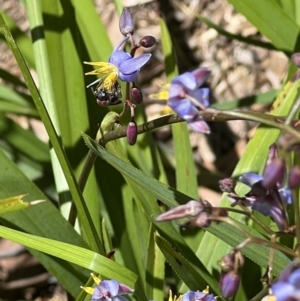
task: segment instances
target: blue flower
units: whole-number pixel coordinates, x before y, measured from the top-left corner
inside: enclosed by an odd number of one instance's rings
[[[287,217],[286,210],[283,205],[283,203],[288,205],[291,201],[291,194],[290,190],[286,188],[282,188],[278,190],[276,186],[272,188],[267,188],[263,185],[264,177],[255,173],[246,173],[239,177],[239,181],[246,185],[250,187],[250,191],[246,194],[244,198],[234,197],[236,196],[229,195],[229,198],[240,199],[245,206],[251,206],[252,209],[257,211],[266,216],[271,216],[274,220],[280,230],[283,230],[287,228]]]
[[[132,289],[125,285],[120,283],[115,280],[104,280],[102,281],[97,277],[93,274],[91,274],[94,280],[97,285],[95,288],[89,287],[80,287],[88,293],[92,295],[91,300],[94,301],[126,301],[128,300],[121,295],[132,293],[133,291]]]
[[[208,291],[201,292],[197,291],[188,291],[187,293],[183,295],[181,301],[214,301],[216,300],[213,295],[214,294],[209,294]]]
[[[137,57],[133,57],[128,53],[119,48],[130,38],[127,36],[121,40],[121,41],[116,47],[109,58],[108,62],[83,62],[87,64],[99,67],[99,68],[93,71],[86,73],[86,75],[101,75],[100,79],[93,83],[93,84],[98,81],[103,80],[103,88],[108,90],[112,88],[116,82],[118,77],[125,82],[134,82],[137,78],[140,70],[149,60],[152,54],[143,54]]]
[[[199,115],[199,110],[204,109],[210,105],[209,100],[209,95],[210,91],[209,88],[201,87],[211,73],[210,69],[204,68],[199,68],[191,72],[187,72],[180,75],[173,79],[171,83],[163,86],[161,91],[159,93],[151,95],[151,98],[155,99],[168,100],[167,105],[182,118],[187,121],[189,125],[194,131],[202,133],[210,133],[210,130],[207,124]]]
[[[276,283],[272,285],[272,292],[276,299],[276,301],[293,301],[300,300],[300,265],[298,261],[293,261],[295,262],[290,263],[280,275],[277,282]]]

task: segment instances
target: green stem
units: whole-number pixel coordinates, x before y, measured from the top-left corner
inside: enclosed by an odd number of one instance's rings
[[[298,139],[300,139],[300,133],[290,125],[284,125],[285,117],[276,116],[257,112],[226,111],[221,111],[213,109],[206,109],[208,110],[198,112],[201,117],[206,121],[215,122],[221,122],[233,120],[245,120],[254,121],[283,130],[293,135]],[[154,120],[150,121],[138,126],[138,135],[146,132],[155,130],[161,127],[172,124],[186,121],[175,115],[165,115]],[[121,138],[126,137],[126,127],[121,127],[116,130],[108,132],[100,141],[101,146],[106,144],[107,142]]]

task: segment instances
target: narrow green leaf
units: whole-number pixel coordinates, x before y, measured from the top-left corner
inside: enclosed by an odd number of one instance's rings
[[[133,272],[111,260],[103,256],[84,248],[62,242],[32,235],[0,226],[0,236],[19,243],[25,246],[70,262],[100,274],[107,278],[113,279],[126,284],[134,288],[137,277]]]
[[[163,300],[164,296],[164,290],[165,268],[165,258],[163,254],[155,242],[155,236],[156,238],[155,229],[152,223],[149,229],[149,236],[147,250],[146,276],[146,288],[145,290],[149,300]]]
[[[156,242],[160,248],[166,258],[166,259],[175,271],[178,276],[183,280],[188,287],[198,287],[198,290],[202,290],[204,288],[199,287],[198,278],[198,274],[190,264],[186,258],[181,254],[168,242],[161,237],[157,236],[156,238]],[[183,293],[185,292],[181,292],[179,293]]]
[[[91,219],[85,202],[77,184],[76,178],[73,173],[69,162],[62,147],[61,142],[58,137],[48,113],[37,89],[30,73],[16,44],[1,15],[0,16],[0,27],[4,33],[6,39],[18,63],[38,111],[48,133],[50,140],[58,158],[62,169],[65,175],[67,175],[66,179],[73,194],[72,196],[78,210],[84,218],[82,220],[82,224],[89,239],[92,250],[101,250],[101,243],[98,238],[98,236]]]
[[[296,48],[299,31],[298,25],[294,22],[292,18],[285,13],[276,0],[263,0],[265,1],[257,0],[246,1],[234,0],[228,0],[228,2],[232,4],[238,12],[242,14],[264,35],[279,49],[284,51],[288,51],[292,52]]]
[[[144,191],[147,191],[171,208],[187,202],[191,199],[190,197],[161,183],[155,179],[148,176],[139,170],[109,153],[90,138],[88,136],[84,135],[85,142],[96,154],[108,162],[122,173],[124,177],[127,177]],[[209,258],[206,263],[207,265],[216,264],[218,259],[219,259],[223,256],[219,246],[221,247],[219,241],[225,241],[234,247],[240,242],[242,241],[244,236],[235,228],[222,222],[219,226],[213,225],[205,230],[212,232],[218,239],[212,240],[213,236],[206,240],[205,250],[210,249],[207,253],[201,250],[199,256],[201,258]],[[266,266],[268,257],[268,248],[261,245],[254,247],[250,245],[243,249],[242,252],[246,252],[250,259],[264,267]],[[278,274],[281,270],[284,264],[288,264],[289,260],[286,256],[281,254],[282,258],[278,262],[274,262],[274,273]],[[262,238],[262,236],[256,231],[250,227],[239,223],[239,227],[245,231],[250,233],[254,236]],[[146,213],[152,218],[157,215],[147,208]],[[142,204],[146,204],[145,198]],[[169,224],[167,223],[162,223],[158,225]],[[203,245],[203,239],[200,244]],[[226,244],[227,250],[228,254],[228,247]],[[204,235],[207,236],[209,232]],[[249,251],[244,251],[249,249]]]

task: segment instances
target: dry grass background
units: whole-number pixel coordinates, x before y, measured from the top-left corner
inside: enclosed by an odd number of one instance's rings
[[[146,96],[157,91],[159,85],[165,81],[163,56],[161,48],[160,32],[158,22],[160,15],[164,16],[172,35],[181,73],[199,66],[207,66],[213,71],[209,81],[214,101],[222,103],[229,100],[267,91],[272,88],[279,89],[286,72],[288,60],[283,53],[267,50],[236,41],[231,41],[199,21],[195,18],[195,14],[200,13],[229,32],[257,38],[263,40],[259,33],[243,16],[239,14],[224,0],[169,0],[151,1],[123,0],[124,6],[130,7],[136,23],[135,39],[138,40],[145,35],[153,35],[157,40],[157,44],[152,52],[153,56],[149,65],[141,73],[139,85],[143,88],[147,115],[150,120],[158,116],[164,104],[153,102]],[[247,142],[253,131],[254,125],[243,121],[234,121],[225,125],[212,125],[213,134],[207,136],[191,133],[190,136],[200,180],[199,193],[200,197],[217,203],[220,198],[216,183],[212,185],[212,181],[230,174],[239,158],[244,152]],[[66,300],[66,294],[26,251],[19,246],[4,240],[0,240],[0,297],[14,299],[19,298],[31,300]],[[113,44],[117,43],[121,36],[118,27],[118,18],[112,0],[94,0],[99,14],[106,26]],[[29,35],[29,24],[24,6],[18,0],[0,0],[0,7],[17,22],[21,29]],[[173,166],[173,151],[170,130],[166,128],[155,133],[158,144],[165,153],[168,160],[168,165]],[[0,43],[0,67],[21,78],[20,72],[12,55],[4,43]],[[34,121],[24,118],[15,118],[23,127],[28,127]],[[45,137],[42,126],[34,124],[38,134]],[[265,110],[268,108],[261,105],[256,105],[245,109]],[[0,79],[0,84],[6,83]],[[11,255],[6,258],[5,254]],[[36,274],[32,273],[35,269]]]

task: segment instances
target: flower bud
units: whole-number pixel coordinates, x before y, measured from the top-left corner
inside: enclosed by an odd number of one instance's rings
[[[132,98],[136,104],[140,104],[143,100],[143,95],[141,89],[135,86],[133,86],[131,90],[131,94]]]
[[[202,212],[201,212],[197,218],[191,221],[189,225],[191,226],[200,227],[209,227],[211,223],[210,214],[204,211]]]
[[[134,121],[130,121],[127,127],[126,132],[127,140],[130,145],[134,145],[136,142],[138,133],[137,132],[137,126],[135,122]]]
[[[166,221],[178,219],[188,217],[193,217],[197,216],[204,210],[204,206],[202,202],[194,200],[192,200],[187,203],[179,206],[167,211],[167,212],[161,214],[156,217],[156,221]]]
[[[229,271],[231,272],[223,273],[221,274],[220,285],[222,296],[225,298],[229,298],[233,296],[236,292],[238,289],[240,282],[240,275],[237,274],[233,271]]]
[[[298,166],[293,166],[290,171],[289,176],[288,183],[288,187],[291,189],[295,189],[299,187],[300,185],[300,166],[296,165]]]
[[[285,175],[286,168],[284,160],[280,158],[277,158],[273,160],[265,167],[263,178],[264,176],[263,182],[263,186],[267,188],[272,188],[278,184],[281,186],[283,182]]]
[[[119,22],[119,28],[121,33],[125,36],[129,35],[133,35],[134,31],[134,26],[133,21],[129,8],[124,8],[120,17]]]
[[[234,179],[230,178],[224,178],[226,179],[219,180],[219,186],[221,191],[224,192],[230,193],[234,192],[236,184],[236,181]]]
[[[291,57],[291,59],[295,65],[299,68],[300,66],[300,53],[294,53]]]
[[[145,48],[149,48],[153,46],[156,42],[156,39],[152,36],[144,36],[139,42],[140,46],[144,47]]]
[[[277,158],[278,158],[278,149],[276,144],[274,143],[270,145],[268,152],[267,165],[273,160]]]
[[[233,253],[229,254],[227,254],[224,256],[222,258],[218,263],[220,265],[222,273],[223,272],[228,272],[234,270],[235,254]]]

